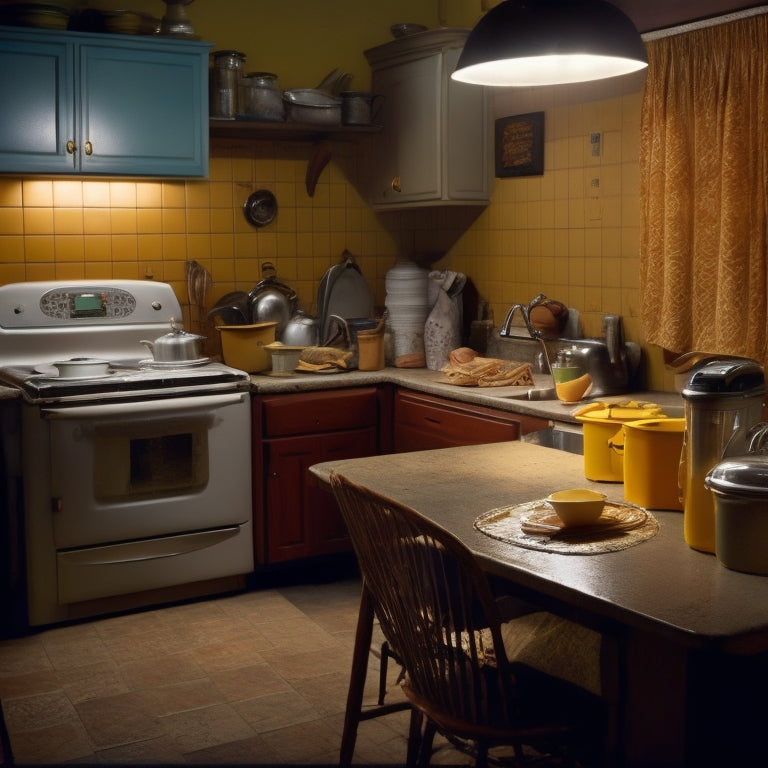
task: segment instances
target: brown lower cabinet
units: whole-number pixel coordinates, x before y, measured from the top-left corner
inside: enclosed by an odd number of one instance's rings
[[[312,480],[307,468],[316,463],[393,452],[403,452],[519,439],[520,435],[548,426],[547,420],[520,414],[515,414],[385,385],[371,387],[253,396],[253,474],[255,558],[258,564],[278,563],[352,550],[351,545],[333,497]]]
[[[352,550],[351,544],[333,497],[313,482],[307,469],[313,464],[326,461],[361,457],[389,451],[389,446],[382,443],[379,420],[389,418],[386,399],[390,392],[387,388],[366,387],[361,388],[253,397],[254,439],[254,521],[256,562],[261,564],[282,562]]]
[[[399,389],[394,395],[394,452],[403,452],[516,440],[522,435],[548,427],[548,420],[528,415],[506,412],[404,389]]]

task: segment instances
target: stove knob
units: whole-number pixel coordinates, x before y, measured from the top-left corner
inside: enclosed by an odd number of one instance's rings
[[[162,309],[162,304],[158,301],[154,300],[151,304],[151,306],[154,310],[158,311]]]
[[[18,305],[14,307],[13,311],[15,315],[19,315],[24,313],[24,306],[22,305]]]

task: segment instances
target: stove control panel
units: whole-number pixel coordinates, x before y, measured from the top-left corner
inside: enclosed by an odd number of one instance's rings
[[[12,284],[0,286],[0,329],[74,327],[80,325],[105,325],[170,323],[171,317],[181,317],[181,308],[171,286],[166,283],[151,281],[44,281]]]

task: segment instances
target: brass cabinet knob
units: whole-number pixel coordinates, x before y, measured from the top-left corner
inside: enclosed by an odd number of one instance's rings
[[[402,191],[400,177],[395,175],[391,183],[391,187],[394,191],[398,193]]]
[[[90,141],[86,141],[85,144],[85,153],[88,157],[89,156],[93,154],[93,149],[92,144]]]
[[[68,154],[74,154],[76,148],[75,144],[73,140],[68,140],[66,143],[66,150]]]

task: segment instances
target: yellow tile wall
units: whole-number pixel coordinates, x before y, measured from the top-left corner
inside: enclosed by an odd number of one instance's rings
[[[643,343],[639,319],[638,251],[639,235],[639,182],[638,163],[640,91],[573,105],[552,99],[545,106],[545,171],[542,176],[496,179],[491,206],[375,213],[366,206],[353,182],[365,144],[334,144],[334,159],[322,173],[313,198],[306,193],[305,173],[312,146],[299,142],[212,143],[208,180],[135,180],[72,178],[0,177],[0,283],[29,280],[96,278],[150,278],[171,282],[183,306],[188,326],[194,320],[187,307],[186,260],[194,259],[211,271],[213,282],[208,305],[231,290],[248,290],[260,279],[263,262],[273,262],[280,278],[294,287],[304,308],[314,313],[318,280],[346,249],[355,255],[379,305],[384,303],[384,276],[398,257],[407,256],[469,274],[481,297],[487,300],[499,325],[511,303],[527,302],[540,292],[579,309],[587,335],[599,335],[603,313],[621,314],[628,339]],[[241,207],[250,193],[261,188],[275,192],[279,208],[275,222],[257,230],[245,220]],[[648,350],[651,386],[664,387],[655,351]],[[497,115],[531,112],[528,104],[496,102]],[[591,157],[589,135],[597,130],[602,136],[602,154]]]

